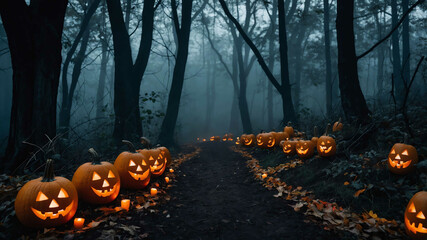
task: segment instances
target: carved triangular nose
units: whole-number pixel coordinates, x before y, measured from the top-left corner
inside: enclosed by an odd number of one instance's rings
[[[154,164],[154,165],[158,165],[158,161],[156,160]]]
[[[140,165],[139,164],[136,170],[137,171],[142,171],[142,169]]]
[[[102,187],[106,187],[110,186],[108,182],[105,180],[104,181]]]
[[[151,155],[149,158],[150,161],[154,160],[154,159]]]
[[[395,158],[395,159],[400,160],[401,158],[399,154],[397,154]]]
[[[59,204],[53,199],[50,204],[49,207],[50,208],[55,208],[59,207]]]

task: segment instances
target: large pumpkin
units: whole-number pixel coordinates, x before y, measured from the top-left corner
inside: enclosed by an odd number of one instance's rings
[[[119,173],[121,182],[121,186],[125,188],[136,189],[141,189],[147,186],[150,181],[151,174],[150,170],[150,166],[148,162],[148,157],[145,155],[137,152],[131,142],[124,140],[122,142],[128,145],[132,150],[123,152],[115,159],[114,165]]]
[[[394,144],[388,156],[388,162],[387,160],[388,167],[390,171],[396,174],[406,174],[414,170],[415,166],[414,165],[418,163],[418,155],[416,149],[411,145],[406,144],[402,143],[398,143]]]
[[[144,149],[142,150],[138,150],[138,152],[146,156],[147,156],[148,162],[150,167],[151,175],[155,177],[161,176],[164,172],[166,167],[166,162],[162,153],[160,149]]]
[[[294,137],[294,130],[292,126],[291,127],[291,122],[288,122],[287,126],[285,126],[284,131],[285,132],[289,135],[290,138]]]
[[[293,155],[295,153],[296,149],[296,145],[297,141],[287,139],[283,142],[282,149],[285,154],[289,156],[289,155]]]
[[[101,204],[110,202],[116,199],[120,190],[120,178],[119,173],[112,163],[102,161],[101,163],[98,153],[92,148],[88,150],[92,157],[92,162],[85,163],[76,170],[73,176],[72,181],[78,192],[80,199],[93,204]]]
[[[315,146],[312,141],[308,140],[301,140],[296,143],[296,151],[299,157],[302,158],[309,158],[313,156],[314,154],[314,149],[316,148],[316,144]]]
[[[55,177],[53,169],[53,160],[47,159],[44,176],[27,182],[20,190],[17,195],[15,202],[15,210],[18,220],[25,226],[33,228],[47,228],[57,226],[68,222],[74,215],[77,209],[78,203],[78,197],[76,189],[71,181],[63,177]]]
[[[284,132],[269,132],[274,135],[275,141],[275,145],[280,145],[280,142],[289,138],[289,137],[288,133]]]
[[[258,134],[256,139],[257,141],[257,146],[260,148],[265,148],[263,149],[270,148],[274,147],[276,142],[275,141],[274,135],[270,133],[261,133],[259,134]]]
[[[250,147],[255,145],[256,143],[256,136],[253,134],[244,134],[241,136],[241,140],[244,146]]]
[[[405,226],[407,234],[413,239],[427,240],[427,191],[422,191],[417,193],[412,197],[407,206],[405,211],[404,218]]]
[[[335,155],[337,150],[335,141],[332,137],[328,136],[328,131],[330,127],[330,125],[329,123],[326,129],[325,134],[318,139],[317,148],[317,149],[319,156],[326,157],[330,157]]]

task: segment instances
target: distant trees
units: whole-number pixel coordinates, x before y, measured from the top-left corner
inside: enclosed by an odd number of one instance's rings
[[[35,148],[22,142],[27,141],[42,147],[48,140],[47,136],[52,137],[56,136],[56,108],[59,79],[61,67],[61,53],[62,45],[61,40],[65,13],[68,1],[62,0],[49,1],[45,0],[39,0],[27,5],[25,1],[0,1],[0,13],[7,36],[12,61],[13,75],[13,99],[8,143],[3,163],[8,170],[14,170],[22,164],[29,157],[30,151],[36,152]]]

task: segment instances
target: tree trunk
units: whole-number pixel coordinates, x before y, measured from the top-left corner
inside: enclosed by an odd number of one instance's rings
[[[188,52],[189,39],[191,27],[192,0],[183,1],[182,6],[181,27],[179,27],[179,21],[176,12],[176,0],[171,0],[172,8],[175,8],[174,18],[173,16],[175,29],[177,33],[178,41],[176,62],[174,67],[172,83],[169,95],[167,108],[164,120],[163,121],[159,138],[160,143],[166,146],[170,146],[175,144],[173,137],[178,115],[184,79],[186,64],[187,64]]]
[[[385,52],[384,45],[382,45],[378,47],[377,52],[377,79],[376,83],[377,87],[377,96],[378,100],[380,100],[383,93],[382,93],[384,74],[384,61],[385,55],[384,57]],[[375,20],[377,26],[378,40],[381,40],[383,33],[383,26],[381,22],[379,20],[379,16],[378,16],[380,13],[376,14],[374,14]]]
[[[48,140],[45,135],[53,138],[56,134],[56,109],[57,95],[61,65],[61,53],[62,45],[61,41],[65,12],[68,1],[63,0],[55,1],[38,1],[28,6],[24,1],[0,1],[0,13],[7,35],[12,62],[13,76],[13,95],[10,127],[8,143],[3,164],[3,170],[15,170],[29,158],[30,150],[34,152],[38,150],[23,144],[23,140],[43,147]]]
[[[238,101],[239,97],[239,87],[237,82],[238,74],[237,52],[236,46],[237,45],[233,44],[232,64],[232,68],[231,77],[233,84],[233,97],[231,110],[229,132],[233,132],[236,133],[240,131],[239,122],[241,122],[239,111]]]
[[[269,54],[268,67],[272,73],[273,71],[274,73],[275,54],[276,52],[275,48],[276,34],[276,30],[277,8],[277,0],[273,0],[273,6],[271,18],[272,19],[271,24],[269,40]],[[273,86],[267,80],[267,106],[268,128],[270,129],[274,129],[274,125],[273,106]]]
[[[399,33],[400,32],[396,31],[392,34],[392,46],[393,66],[394,88],[395,89],[394,96],[395,96],[397,101],[400,102],[403,100],[404,87],[401,72],[401,66],[399,40]],[[397,24],[398,20],[397,0],[391,0],[392,16],[392,26],[395,26]]]
[[[279,36],[280,54],[281,76],[281,82],[282,80],[281,89],[282,104],[283,109],[284,117],[283,115],[282,125],[284,125],[288,122],[291,121],[296,123],[296,116],[292,99],[288,65],[288,58],[287,54],[288,50],[287,41],[287,34],[285,18],[286,16],[284,6],[284,0],[279,0],[278,3],[279,27]]]
[[[81,68],[84,61],[86,57],[86,51],[89,40],[90,29],[86,27],[86,31],[84,32],[82,40],[79,51],[74,59],[74,63],[73,67],[72,78],[69,91],[66,98],[63,97],[59,116],[59,126],[63,135],[63,137],[68,138],[69,129],[70,125],[71,111],[74,93],[81,73]]]
[[[346,1],[337,1],[337,17],[336,22],[338,51],[338,62],[339,84],[341,95],[341,102],[346,117],[349,122],[355,122],[363,124],[370,122],[369,111],[364,97],[360,87],[360,83],[358,78],[357,59],[355,49],[353,22],[354,0],[350,0]]]
[[[408,15],[404,20],[402,24],[402,73],[403,81],[408,85],[409,85],[410,79],[410,53],[409,24],[409,20],[410,15]],[[402,0],[402,12],[404,13],[409,10],[408,9],[409,5],[409,0]]]
[[[139,107],[139,95],[142,76],[144,75],[150,54],[152,41],[154,16],[154,1],[145,1],[143,6],[141,39],[139,48],[135,63],[133,63],[129,35],[127,31],[121,7],[120,0],[107,0],[107,3],[113,37],[115,67],[114,96],[114,102],[115,120],[113,136],[118,145],[122,139],[137,140],[142,136],[142,128]]]
[[[105,4],[104,2],[102,9],[102,27],[100,31],[101,39],[101,52],[102,50],[101,59],[101,64],[100,71],[99,80],[96,97],[96,117],[98,122],[103,122],[103,120],[101,120],[104,116],[105,107],[104,104],[104,96],[106,81],[107,69],[108,57],[107,53],[108,47],[106,32],[106,23],[105,25],[106,9]]]
[[[332,82],[331,65],[331,61],[330,44],[331,46],[330,38],[330,34],[329,25],[330,21],[329,8],[329,0],[323,0],[324,8],[324,24],[323,22],[324,30],[325,53],[326,71],[325,81],[326,105],[326,110],[328,118],[332,117]]]

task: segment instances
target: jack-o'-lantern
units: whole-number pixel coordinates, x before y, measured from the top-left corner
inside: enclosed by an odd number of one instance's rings
[[[240,145],[241,143],[240,137],[236,137],[236,142],[235,143],[236,145]]]
[[[170,166],[172,161],[170,152],[169,151],[166,147],[158,147],[157,149],[161,151],[161,155],[162,154],[164,158],[166,163],[166,167],[169,167]]]
[[[163,155],[159,149],[145,149],[141,150],[138,150],[138,152],[148,157],[148,161],[150,168],[150,169],[152,176],[156,177],[161,176],[164,172],[166,168],[166,165],[165,160]]]
[[[282,148],[283,152],[287,155],[293,155],[296,151],[296,141],[288,139],[283,142],[283,146]]]
[[[314,154],[314,150],[316,145],[313,144],[312,141],[308,140],[301,140],[296,143],[296,151],[299,157],[302,158],[309,158],[313,156]]]
[[[227,140],[229,141],[233,141],[234,137],[234,135],[230,133],[229,135],[228,133],[228,137]]]
[[[406,174],[414,170],[415,168],[414,164],[418,164],[418,155],[416,149],[411,145],[406,144],[402,143],[397,143],[395,144],[394,144],[388,156],[388,159],[387,164],[390,171],[396,174]]]
[[[427,239],[427,191],[422,191],[417,193],[413,196],[409,202],[405,211],[404,218],[405,226],[407,234],[413,239],[418,239],[423,240]]]
[[[212,136],[211,138],[210,136],[210,141],[220,141],[221,138],[218,136]]]
[[[329,123],[326,129],[325,134],[318,139],[317,148],[317,149],[319,156],[326,157],[330,157],[335,155],[337,150],[335,141],[332,137],[328,136],[328,132],[330,127],[330,125]]]
[[[88,150],[92,157],[92,162],[89,162],[82,165],[76,170],[73,176],[72,181],[77,190],[80,199],[90,203],[99,204],[107,203],[113,201],[118,196],[120,189],[120,177],[118,172],[114,165],[106,161],[101,162],[98,153],[92,148]]]
[[[285,132],[271,132],[270,131],[271,135],[272,133],[275,139],[275,143],[276,145],[280,145],[280,142],[287,139],[288,137],[289,139],[289,135]]]
[[[262,133],[258,134],[256,140],[257,142],[257,146],[260,148],[271,148],[275,146],[275,139],[273,135],[274,134],[268,133]]]
[[[249,147],[254,146],[256,143],[256,136],[253,134],[245,134],[241,136],[242,142],[243,140],[243,145]]]
[[[342,131],[343,127],[343,125],[341,121],[341,118],[339,118],[339,120],[333,124],[332,130],[333,132]]]
[[[287,126],[285,126],[284,131],[285,132],[289,135],[289,139],[290,138],[294,137],[294,130],[292,126],[291,127],[291,122],[288,122]]]
[[[228,134],[226,134],[222,137],[222,141],[227,141],[228,139]]]
[[[27,182],[20,190],[17,195],[15,202],[15,208],[16,216],[23,225],[33,228],[47,228],[57,226],[68,222],[74,215],[77,209],[78,203],[78,194],[72,182],[63,177],[55,177],[53,169],[53,159],[47,159],[44,176]]]
[[[313,134],[313,138],[312,136],[311,141],[314,145],[315,146],[317,146],[318,140],[318,129],[316,125],[314,128]]]
[[[150,181],[151,174],[150,170],[150,166],[148,162],[148,156],[137,152],[131,142],[125,140],[121,141],[130,147],[131,151],[125,151],[121,153],[115,160],[114,165],[119,173],[120,177],[121,185],[124,188],[137,189],[141,189],[147,186]]]

